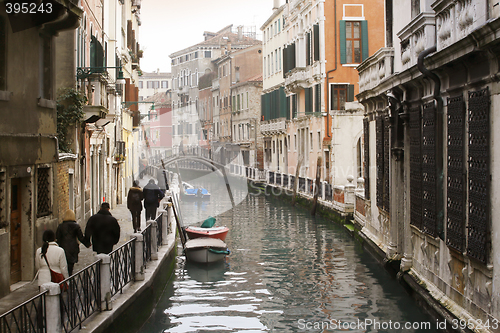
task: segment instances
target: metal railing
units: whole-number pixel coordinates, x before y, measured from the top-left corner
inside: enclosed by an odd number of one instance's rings
[[[299,183],[298,190],[300,192],[305,192],[306,180],[305,178],[301,177],[299,177],[299,181],[298,185]]]
[[[69,287],[67,291],[60,294],[61,318],[62,326],[65,333],[69,332],[78,327],[81,329],[83,321],[92,315],[93,313],[101,310],[101,293],[100,268],[101,260],[98,260],[60,283],[61,284],[67,283]]]
[[[0,333],[22,333],[26,332],[29,333],[33,332],[42,333],[46,333],[46,318],[45,297],[47,290],[26,301],[0,316]]]
[[[274,184],[275,182],[275,176],[274,172],[270,171],[269,174],[269,178],[268,182],[271,184]]]
[[[135,269],[135,242],[136,238],[133,238],[110,253],[110,265],[111,287],[111,296],[115,296],[118,292],[122,293],[123,287],[129,283],[134,281]]]
[[[280,173],[275,173],[275,184],[279,185],[283,184],[281,182],[282,174]]]
[[[163,227],[164,229],[162,215],[161,213],[160,215],[158,215],[155,221],[156,221],[157,225],[157,248],[158,250],[161,246],[163,241]]]
[[[150,224],[141,232],[143,236],[143,265],[146,265],[147,262],[151,261],[151,224]]]

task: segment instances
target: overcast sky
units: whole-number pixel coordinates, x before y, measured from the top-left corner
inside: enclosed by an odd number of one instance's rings
[[[260,28],[272,13],[273,0],[141,0],[141,24],[139,31],[139,40],[140,48],[144,51],[144,55],[140,62],[140,66],[143,72],[153,72],[158,68],[163,72],[170,72],[170,54],[203,41],[203,31],[216,32],[228,25],[233,24],[234,29],[237,25],[254,26],[260,39],[261,33]],[[280,4],[285,2],[280,0]]]

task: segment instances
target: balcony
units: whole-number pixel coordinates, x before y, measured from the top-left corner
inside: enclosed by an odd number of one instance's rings
[[[485,23],[488,16],[488,0],[438,0],[431,5],[436,14],[437,47],[437,51],[441,50],[469,35],[472,31],[481,26]]]
[[[431,12],[423,12],[418,15],[405,27],[397,34],[401,41],[401,56],[402,70],[405,70],[416,65],[418,59],[418,55],[424,50],[435,45],[435,14]]]
[[[84,106],[83,110],[85,114],[84,119],[86,123],[92,123],[100,119],[105,118],[108,113],[109,108],[108,99],[107,89],[108,85],[108,81],[105,74],[100,73],[96,73],[88,77],[91,92],[90,97],[88,103],[90,104]]]
[[[279,118],[277,119],[269,120],[269,121],[261,123],[261,126],[260,126],[262,134],[267,135],[285,134],[286,132],[286,120],[283,118]]]
[[[359,80],[360,93],[364,91],[372,89],[391,76],[394,72],[394,48],[381,48],[374,54],[357,67],[360,79]]]

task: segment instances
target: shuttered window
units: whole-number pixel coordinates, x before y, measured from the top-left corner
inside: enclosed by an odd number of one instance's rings
[[[340,52],[341,64],[353,64],[360,63],[368,57],[368,36],[367,21],[348,21],[342,20],[339,22],[340,48]]]

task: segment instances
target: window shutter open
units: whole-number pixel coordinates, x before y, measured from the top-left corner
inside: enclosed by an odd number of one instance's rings
[[[345,64],[346,62],[346,24],[345,20],[341,20],[340,22],[339,20],[339,26],[340,46],[340,60],[341,64]]]
[[[367,22],[368,21],[364,20],[362,22],[361,20],[361,24],[362,44],[362,61],[363,61],[369,57],[368,42],[368,33]]]
[[[349,84],[347,93],[347,97],[346,101],[348,102],[350,102],[354,101],[354,85],[350,85]]]

